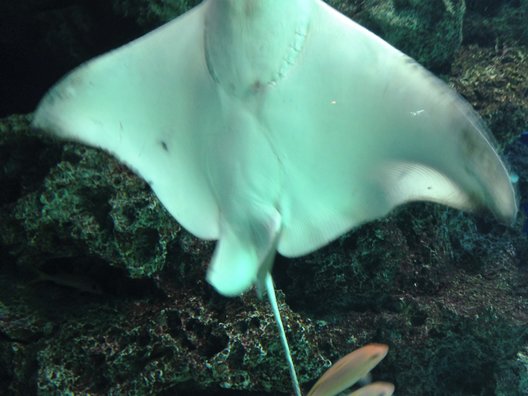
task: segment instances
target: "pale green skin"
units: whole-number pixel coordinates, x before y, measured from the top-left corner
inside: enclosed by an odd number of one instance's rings
[[[443,83],[387,43],[318,0],[207,0],[191,11],[143,37],[79,67],[50,90],[36,111],[34,126],[110,151],[144,178],[175,219],[198,238],[220,239],[206,278],[222,295],[235,296],[262,281],[271,268],[276,249],[285,256],[299,256],[313,251],[361,223],[384,216],[397,205],[414,200],[428,200],[467,210],[488,209],[499,219],[511,224],[517,211],[515,192],[506,169],[493,147],[488,133],[473,109]]]

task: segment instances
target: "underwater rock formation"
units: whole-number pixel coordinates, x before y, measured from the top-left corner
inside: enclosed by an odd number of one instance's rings
[[[103,152],[73,144],[63,145],[29,131],[30,116],[10,116],[0,122],[0,334],[0,390],[13,395],[89,392],[93,394],[168,394],[179,391],[206,395],[237,390],[239,395],[290,391],[272,315],[266,304],[249,293],[238,299],[223,299],[202,280],[213,246],[191,237],[171,219],[143,182]],[[482,218],[465,215],[429,204],[413,204],[392,214],[389,218],[361,227],[315,254],[296,260],[278,259],[274,272],[278,289],[284,290],[279,299],[302,383],[306,391],[332,362],[356,347],[374,341],[390,344],[391,352],[374,373],[375,377],[394,382],[404,395],[487,394],[516,395],[528,391],[528,338],[526,332],[528,309],[527,240],[521,229],[525,214],[511,230]],[[528,149],[513,138],[528,127],[528,73],[526,41],[484,41],[476,32],[499,14],[504,21],[499,32],[519,29],[503,15],[516,15],[516,6],[506,2],[491,15],[483,13],[482,25],[471,25],[474,30],[463,34],[471,39],[454,58],[451,81],[489,121],[519,179],[521,199],[526,196]],[[65,272],[100,288],[102,296],[51,282],[33,283],[32,266],[54,277]],[[91,48],[82,47],[82,38],[69,45],[71,31],[65,31],[62,41],[52,41],[47,48],[70,48],[56,78]],[[35,98],[54,81],[39,81]],[[46,61],[43,50],[38,50],[34,68]],[[85,39],[95,33],[88,27],[76,35]],[[362,4],[340,3],[359,13]]]

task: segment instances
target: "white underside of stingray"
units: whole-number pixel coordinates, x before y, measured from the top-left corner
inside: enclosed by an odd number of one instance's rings
[[[286,256],[299,256],[313,251],[361,223],[384,216],[397,205],[414,200],[429,200],[468,210],[487,208],[503,221],[510,222],[516,214],[515,194],[505,167],[494,150],[488,133],[474,110],[443,83],[386,42],[318,0],[209,0],[173,21],[139,39],[79,67],[56,85],[43,99],[35,115],[34,126],[108,150],[146,179],[167,209],[188,231],[203,239],[220,239],[207,278],[224,295],[239,295],[269,271],[276,250]]]
[[[507,171],[493,147],[485,127],[471,107],[437,78],[387,43],[319,0],[207,0],[193,10],[139,39],[79,67],[50,90],[37,109],[33,126],[110,151],[147,181],[166,208],[188,231],[201,238],[219,240],[206,278],[222,295],[239,295],[255,283],[263,285],[277,251],[286,256],[299,256],[313,251],[359,224],[384,216],[395,206],[414,200],[432,201],[467,210],[487,209],[504,222],[512,222],[517,210],[515,193]]]
[[[389,44],[318,0],[207,0],[196,8],[147,35],[79,67],[63,79],[44,97],[35,114],[34,127],[107,150],[145,178],[166,208],[188,231],[201,238],[219,240],[206,278],[222,295],[239,295],[255,283],[267,287],[273,305],[273,284],[269,275],[276,250],[286,256],[299,256],[317,249],[359,224],[384,216],[395,206],[414,200],[434,201],[465,210],[488,209],[503,222],[513,222],[517,209],[515,193],[507,171],[491,144],[492,140],[474,110],[443,83]],[[289,363],[296,392],[300,393],[290,357]]]

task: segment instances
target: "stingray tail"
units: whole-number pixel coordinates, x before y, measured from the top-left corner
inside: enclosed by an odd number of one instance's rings
[[[292,383],[293,388],[296,396],[302,396],[300,386],[297,377],[293,361],[291,355],[288,342],[286,336],[279,310],[272,278],[270,273],[268,272],[265,279],[266,288],[268,296],[272,309],[279,331],[281,343],[284,351],[288,366]]]
[[[279,310],[276,298],[271,272],[281,229],[282,221],[281,215],[275,208],[271,207],[261,211],[259,220],[256,216],[249,222],[235,222],[235,228],[232,223],[224,222],[221,230],[221,236],[216,248],[212,261],[207,274],[207,280],[222,294],[226,296],[236,296],[248,289],[254,283],[258,295],[261,299],[266,290],[278,328],[281,342],[286,358],[294,391],[296,396],[302,396]]]

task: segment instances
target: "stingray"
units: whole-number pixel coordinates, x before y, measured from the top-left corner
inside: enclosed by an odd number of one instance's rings
[[[468,211],[487,210],[504,223],[513,223],[517,210],[516,196],[507,169],[497,153],[490,133],[472,107],[432,74],[381,39],[319,0],[207,0],[183,15],[135,41],[81,65],[52,88],[38,105],[33,124],[36,128],[107,150],[147,181],[158,198],[178,222],[196,237],[218,241],[206,275],[209,283],[224,296],[238,296],[255,284],[260,294],[265,289],[274,304],[273,285],[270,274],[276,251],[289,258],[308,254],[362,223],[385,216],[396,206],[414,200],[432,201]],[[281,332],[293,378],[294,371],[283,332]],[[280,314],[274,309],[280,327]]]

